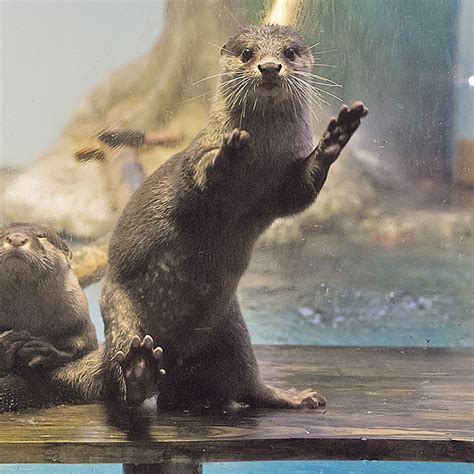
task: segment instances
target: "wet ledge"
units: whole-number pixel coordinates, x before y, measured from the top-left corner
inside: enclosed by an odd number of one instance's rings
[[[315,410],[261,410],[237,409],[221,412],[156,414],[152,408],[144,408],[119,427],[113,425],[104,407],[99,405],[65,406],[19,414],[0,414],[0,463],[163,463],[167,468],[161,472],[198,472],[200,462],[251,460],[298,460],[345,459],[443,461],[474,461],[474,432],[472,395],[474,391],[474,351],[464,349],[416,348],[364,348],[296,346],[257,346],[256,350],[265,380],[272,385],[284,388],[315,388],[328,398],[328,406]],[[125,472],[150,472],[146,466],[131,466]],[[178,471],[168,470],[177,461]]]

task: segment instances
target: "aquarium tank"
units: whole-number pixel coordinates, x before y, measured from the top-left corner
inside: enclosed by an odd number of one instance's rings
[[[77,263],[75,269],[87,283],[86,294],[100,343],[104,341],[104,327],[98,305],[107,241],[127,201],[142,180],[188,144],[206,124],[219,80],[219,56],[226,39],[247,25],[273,20],[294,26],[311,46],[314,96],[310,102],[315,143],[322,134],[330,117],[336,115],[342,104],[362,100],[370,111],[333,167],[316,202],[296,216],[278,219],[260,236],[237,292],[253,344],[310,346],[472,348],[474,343],[474,12],[473,0],[315,0],[87,1],[1,1],[2,33],[2,120],[0,164],[0,226],[10,222],[33,222],[51,227],[67,241],[76,255],[92,260],[92,271]],[[454,473],[473,472],[469,464],[326,460],[204,464],[204,473]],[[141,144],[130,157],[105,156],[98,135],[105,129],[136,130]],[[4,465],[0,465],[0,473],[20,472],[95,473],[121,473],[121,465]]]

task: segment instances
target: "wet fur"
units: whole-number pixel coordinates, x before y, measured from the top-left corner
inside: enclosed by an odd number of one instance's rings
[[[187,148],[173,157],[156,171],[135,193],[123,212],[110,242],[109,266],[100,300],[106,335],[105,363],[107,367],[108,398],[126,400],[126,385],[114,356],[118,351],[126,351],[132,336],[150,334],[164,350],[164,365],[168,374],[159,385],[158,405],[168,407],[189,406],[196,403],[224,404],[234,401],[262,407],[283,407],[318,406],[326,401],[314,391],[290,393],[276,390],[263,384],[236,296],[238,283],[248,264],[255,241],[274,219],[301,211],[313,202],[325,181],[328,169],[359,124],[366,110],[359,104],[356,112],[343,109],[350,126],[334,119],[319,146],[313,151],[309,103],[285,96],[259,96],[255,109],[244,102],[254,100],[253,83],[244,100],[226,97],[225,83],[243,72],[253,79],[258,76],[249,64],[243,64],[239,56],[243,48],[251,46],[259,57],[271,56],[283,61],[281,51],[290,46],[298,49],[301,55],[295,67],[308,72],[313,61],[308,48],[298,33],[288,27],[261,26],[247,28],[231,39],[222,49],[222,80],[208,125]],[[246,130],[250,135],[249,141],[236,150],[223,145],[224,136],[236,128]]]
[[[90,353],[98,353],[98,345],[94,327],[89,317],[87,300],[69,265],[71,254],[69,247],[55,233],[44,227],[30,224],[12,224],[0,229],[0,356],[2,360],[0,383],[0,411],[10,411],[22,408],[44,406],[74,399],[84,399],[82,392],[73,390],[69,380],[78,380],[78,373],[84,371],[83,357]],[[11,258],[13,250],[5,244],[5,238],[15,233],[19,233],[28,237],[29,243],[25,251],[21,250],[16,258]],[[39,366],[29,367],[27,362],[39,354],[44,354],[46,358]],[[28,349],[28,343],[37,345]]]

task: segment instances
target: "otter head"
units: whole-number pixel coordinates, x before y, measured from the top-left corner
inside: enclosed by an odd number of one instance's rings
[[[290,27],[275,25],[262,25],[245,28],[228,40],[221,50],[222,80],[220,84],[220,93],[230,108],[245,107],[253,109],[270,104],[286,102],[295,107],[308,106],[312,94],[311,79],[311,70],[313,63],[313,57],[308,46],[300,34]]]
[[[21,280],[27,282],[39,281],[44,277],[53,275],[58,276],[68,271],[72,252],[68,246],[57,234],[46,227],[27,223],[12,223],[0,229],[0,279],[5,283],[10,280]]]

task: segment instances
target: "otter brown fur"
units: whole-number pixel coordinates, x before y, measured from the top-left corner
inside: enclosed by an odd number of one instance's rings
[[[222,49],[222,75],[215,103],[208,124],[186,149],[174,156],[151,175],[132,197],[119,220],[110,242],[109,265],[100,300],[106,335],[105,356],[108,396],[137,403],[158,389],[155,385],[142,391],[131,388],[114,356],[127,349],[131,337],[150,335],[164,348],[164,365],[168,374],[159,385],[158,404],[167,407],[189,406],[196,403],[225,404],[235,400],[256,407],[315,407],[325,404],[325,398],[311,389],[299,393],[273,389],[262,382],[247,330],[236,295],[238,283],[249,262],[255,241],[275,219],[301,211],[313,202],[323,185],[330,167],[359,125],[367,110],[362,103],[342,107],[337,119],[332,119],[318,146],[313,150],[309,97],[312,91],[307,81],[313,61],[310,49],[299,34],[289,27],[266,25],[246,28],[230,39]],[[152,362],[145,365],[151,383],[155,384],[152,374],[157,371]],[[290,81],[297,76],[299,89]]]
[[[42,226],[24,224],[10,224],[0,229],[0,411],[9,411],[29,406],[42,406],[67,400],[60,386],[54,382],[55,377],[61,378],[64,367],[99,348],[94,327],[89,317],[87,300],[70,266],[71,251],[65,242],[49,229]]]

